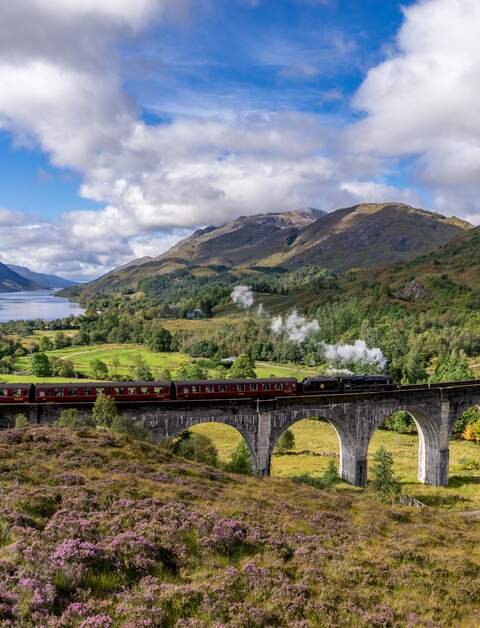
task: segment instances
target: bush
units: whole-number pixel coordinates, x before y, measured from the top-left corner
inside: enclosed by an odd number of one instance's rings
[[[179,435],[178,439],[174,447],[174,453],[178,455],[193,461],[214,466],[218,466],[218,454],[217,450],[210,439],[203,434],[193,433],[188,430]]]
[[[295,446],[295,436],[291,430],[287,429],[280,437],[277,443],[276,450],[277,452],[282,453],[293,450]]]
[[[106,427],[110,427],[114,419],[116,418],[118,414],[114,399],[102,393],[98,395],[93,408],[93,416],[97,425]]]
[[[16,429],[23,428],[29,426],[29,420],[27,416],[23,414],[20,414],[16,416],[15,423],[15,427]]]
[[[252,465],[249,450],[243,438],[232,454],[230,461],[225,466],[225,470],[234,473],[249,475],[253,473]]]
[[[330,488],[342,480],[338,474],[336,462],[334,460],[330,460],[322,476],[319,478],[306,474],[299,475],[291,478],[296,484],[304,484],[319,489],[325,489]]]
[[[60,414],[58,422],[58,426],[61,427],[75,428],[88,426],[93,427],[95,426],[95,420],[93,416],[89,415],[80,415],[77,409],[63,409]]]
[[[140,440],[150,440],[150,434],[143,424],[137,424],[129,418],[123,415],[117,415],[112,419],[111,426],[112,431],[130,436],[131,437]]]

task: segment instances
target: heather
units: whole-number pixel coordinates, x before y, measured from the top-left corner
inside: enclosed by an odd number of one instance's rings
[[[279,478],[262,479],[237,475],[189,462],[155,446],[108,430],[32,427],[0,432],[0,626],[106,627],[169,626],[255,627],[270,626],[473,626],[477,623],[480,552],[478,545],[479,524],[456,515],[429,509],[421,512],[381,503],[369,494],[343,488],[325,490]]]

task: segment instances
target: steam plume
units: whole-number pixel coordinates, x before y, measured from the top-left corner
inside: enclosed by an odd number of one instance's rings
[[[346,365],[362,363],[378,366],[382,370],[386,368],[387,361],[380,348],[374,348],[370,349],[363,340],[356,340],[354,344],[346,344],[324,345],[325,357],[336,365]]]
[[[232,301],[240,308],[246,310],[251,308],[254,304],[255,300],[251,287],[242,285],[240,285],[235,287],[231,294]]]
[[[272,332],[276,335],[280,335],[284,331],[290,341],[300,344],[306,341],[309,336],[319,331],[319,325],[317,320],[307,321],[304,317],[300,316],[295,309],[284,321],[281,315],[273,319],[271,325]]]

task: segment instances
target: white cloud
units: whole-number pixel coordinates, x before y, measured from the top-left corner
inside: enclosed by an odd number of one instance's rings
[[[463,176],[466,209],[475,205],[474,182],[480,167],[480,122],[471,114],[480,97],[475,87],[479,61],[476,39],[480,8],[470,0],[424,2],[408,9],[395,56],[371,71],[355,99],[367,117],[342,137],[336,124],[306,113],[221,111],[189,111],[189,115],[177,115],[173,122],[154,127],[141,122],[137,108],[123,89],[120,64],[114,50],[126,37],[134,36],[166,13],[184,11],[189,2],[176,0],[20,0],[0,4],[0,128],[12,133],[17,143],[38,146],[56,166],[72,168],[82,173],[81,195],[105,204],[103,210],[66,212],[55,224],[36,216],[17,216],[11,229],[0,231],[0,246],[4,259],[73,276],[93,277],[138,255],[159,255],[189,229],[208,224],[220,224],[239,215],[316,205],[328,210],[362,201],[402,200],[421,205],[416,193],[387,185],[382,179],[389,157],[417,153],[422,157],[424,179],[435,188],[437,205],[448,213],[453,187]],[[340,37],[332,44],[342,60],[351,56],[351,44]],[[283,63],[284,50],[272,50],[264,63]],[[8,224],[14,214],[1,210],[0,224]],[[306,67],[307,73],[316,71],[314,65]]]
[[[356,96],[354,104],[368,115],[355,126],[350,135],[358,150],[392,156],[418,156],[417,172],[433,191],[436,206],[440,209],[453,209],[467,215],[472,215],[480,211],[477,183],[480,175],[480,90],[480,3],[476,0],[422,0],[404,10],[405,21],[398,35],[396,48],[387,60],[371,70]]]

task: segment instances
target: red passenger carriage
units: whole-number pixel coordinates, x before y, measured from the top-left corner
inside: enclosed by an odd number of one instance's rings
[[[35,388],[33,385],[25,384],[0,384],[0,403],[11,404],[18,404],[34,402],[35,398]]]
[[[270,379],[246,379],[224,380],[180,381],[175,381],[176,399],[180,400],[189,399],[195,400],[200,399],[217,399],[248,398],[258,399],[279,397],[297,395],[297,381],[293,378],[272,378]]]
[[[112,398],[116,401],[155,401],[171,399],[171,382],[122,382],[102,383],[80,382],[76,383],[49,385],[37,385],[35,399],[37,403],[71,402],[76,403],[86,402],[90,403],[95,402],[98,395],[103,394]]]

